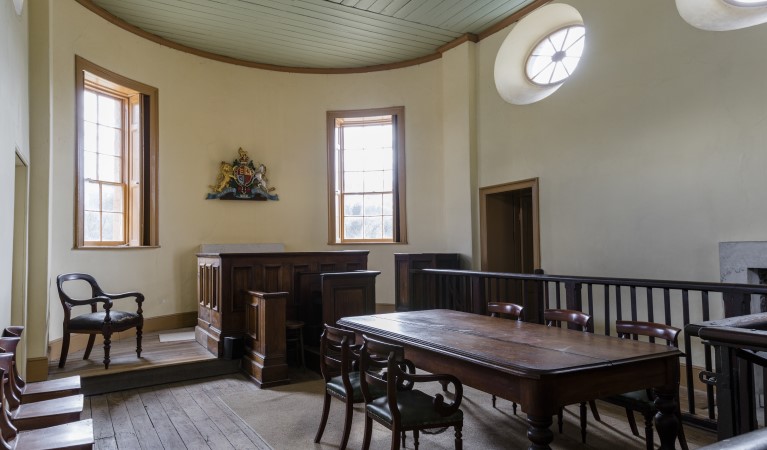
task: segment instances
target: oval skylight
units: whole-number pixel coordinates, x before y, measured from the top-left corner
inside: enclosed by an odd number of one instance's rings
[[[731,4],[735,6],[748,7],[767,6],[767,0],[723,0],[727,3]]]
[[[549,86],[561,83],[571,75],[576,68],[581,58],[584,49],[585,39],[585,27],[581,25],[572,25],[556,31],[543,38],[533,49],[526,63],[526,75],[533,83],[543,86]]]

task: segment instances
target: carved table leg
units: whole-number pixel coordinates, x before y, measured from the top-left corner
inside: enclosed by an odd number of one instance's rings
[[[549,444],[553,441],[554,435],[550,428],[553,422],[551,415],[545,416],[534,417],[528,413],[528,431],[527,435],[531,443],[529,450],[550,450]]]
[[[654,390],[656,395],[655,406],[658,412],[655,416],[655,426],[661,442],[660,450],[671,450],[675,449],[675,443],[678,433],[678,427],[682,425],[678,423],[676,412],[677,404],[673,389],[665,388],[655,388]]]

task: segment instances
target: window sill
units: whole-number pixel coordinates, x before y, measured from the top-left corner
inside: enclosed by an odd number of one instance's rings
[[[156,249],[161,247],[159,245],[149,246],[134,246],[121,245],[117,246],[74,246],[71,250],[129,250],[152,249]]]

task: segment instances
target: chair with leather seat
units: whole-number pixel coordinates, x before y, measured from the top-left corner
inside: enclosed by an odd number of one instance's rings
[[[628,421],[632,431],[635,436],[639,435],[633,411],[639,411],[645,419],[645,436],[646,448],[650,450],[654,449],[653,419],[657,411],[654,402],[654,396],[651,390],[646,389],[626,393],[606,398],[609,402],[625,408]],[[651,322],[633,321],[616,321],[616,331],[619,337],[627,339],[638,339],[638,335],[665,340],[668,347],[678,348],[678,336],[682,330],[678,328],[663,324]],[[678,391],[676,395],[676,415],[679,420],[678,439],[683,450],[687,450],[688,446],[682,425]]]
[[[573,325],[575,329],[579,330],[586,333],[593,333],[594,329],[593,324],[593,320],[591,316],[580,311],[565,309],[548,309],[544,311],[544,320],[547,326],[552,326],[561,327],[564,325]],[[587,417],[586,402],[581,402],[579,412],[582,443],[586,442]],[[595,400],[588,401],[592,414],[597,421],[601,421],[596,405]],[[563,408],[560,408],[557,415],[559,433],[563,432]]]
[[[78,375],[44,381],[27,383],[20,377],[17,365],[16,350],[24,327],[14,327],[13,333],[8,327],[4,330],[0,339],[0,351],[13,354],[13,362],[10,375],[10,385],[15,396],[22,404],[79,394],[81,387],[80,376]]]
[[[405,358],[403,346],[386,343],[363,335],[363,345],[360,351],[360,384],[365,403],[365,428],[363,442],[363,450],[369,449],[372,435],[372,425],[373,419],[391,430],[391,449],[395,450],[404,445],[400,437],[407,431],[413,431],[414,439],[414,448],[418,450],[420,430],[453,427],[455,431],[455,449],[460,450],[462,445],[463,412],[459,409],[463,394],[462,384],[455,376],[447,374],[411,374],[414,365]],[[414,388],[416,384],[423,382],[445,382],[454,385],[454,399],[450,404],[446,403],[442,394],[432,396]],[[386,392],[386,396],[376,396],[375,388]]]
[[[513,303],[505,302],[490,302],[487,306],[487,310],[491,317],[504,318],[512,320],[523,320],[524,308],[523,306]],[[513,414],[516,415],[517,409],[517,404],[513,401],[512,404]],[[492,405],[495,409],[497,399],[495,395],[492,395]]]
[[[63,332],[63,339],[59,367],[63,369],[67,356],[71,333],[90,334],[83,359],[88,359],[94,344],[96,335],[101,334],[104,339],[104,365],[107,370],[110,362],[111,334],[136,328],[137,358],[141,356],[141,344],[143,324],[143,317],[142,304],[144,300],[143,294],[136,292],[128,292],[116,294],[105,293],[91,275],[80,273],[70,273],[57,276],[57,286],[60,300],[64,309]],[[73,281],[86,281],[90,286],[91,298],[83,299],[73,299],[64,291],[63,284]],[[136,313],[112,309],[113,300],[133,297],[137,305]],[[92,312],[72,317],[72,307],[86,305],[91,307]],[[97,307],[99,303],[103,304],[103,310],[98,312]]]
[[[92,449],[95,443],[92,419],[67,421],[58,425],[24,431],[20,431],[9,418],[5,407],[0,407],[0,448],[19,450],[77,450]],[[7,366],[3,365],[0,369],[0,404],[6,403],[5,393],[10,375],[6,370]],[[6,362],[13,361],[9,353],[5,356],[0,355],[0,360]]]
[[[345,417],[343,435],[339,448],[343,450],[347,444],[351,428],[353,412],[353,404],[365,402],[360,388],[359,373],[357,369],[359,352],[359,346],[355,346],[355,333],[325,324],[320,341],[320,369],[326,385],[321,421],[315,437],[314,442],[319,443],[324,432],[328,417],[331,400],[334,397],[345,403]]]

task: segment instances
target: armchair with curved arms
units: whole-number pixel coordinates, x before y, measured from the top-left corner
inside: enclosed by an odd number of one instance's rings
[[[360,385],[365,402],[365,425],[363,449],[369,449],[372,435],[372,421],[375,420],[391,430],[392,441],[391,449],[399,449],[401,444],[400,436],[412,429],[414,437],[414,447],[418,448],[419,431],[425,429],[455,427],[455,450],[462,450],[462,436],[463,412],[459,409],[462,399],[462,384],[458,378],[449,374],[414,374],[414,364],[404,357],[404,347],[379,341],[363,336],[364,343],[360,353]],[[432,396],[413,388],[419,382],[436,382],[454,384],[454,400],[447,404],[442,394]],[[386,396],[376,396],[379,390],[385,390]]]
[[[59,367],[63,368],[67,358],[71,333],[90,334],[83,359],[88,359],[94,344],[96,335],[102,334],[104,338],[104,360],[105,370],[109,367],[110,359],[111,338],[112,332],[118,332],[136,328],[137,358],[141,356],[141,344],[143,324],[143,317],[142,304],[144,300],[143,294],[136,292],[129,292],[114,294],[104,292],[91,275],[80,273],[60,274],[57,278],[57,286],[60,299],[64,309],[63,332],[63,339]],[[63,289],[64,283],[72,281],[86,281],[90,286],[92,294],[90,299],[73,299]],[[135,313],[112,309],[113,300],[134,297],[138,307]],[[72,307],[90,304],[91,312],[73,317],[71,315]],[[99,312],[97,307],[99,303],[103,304],[103,310]]]

